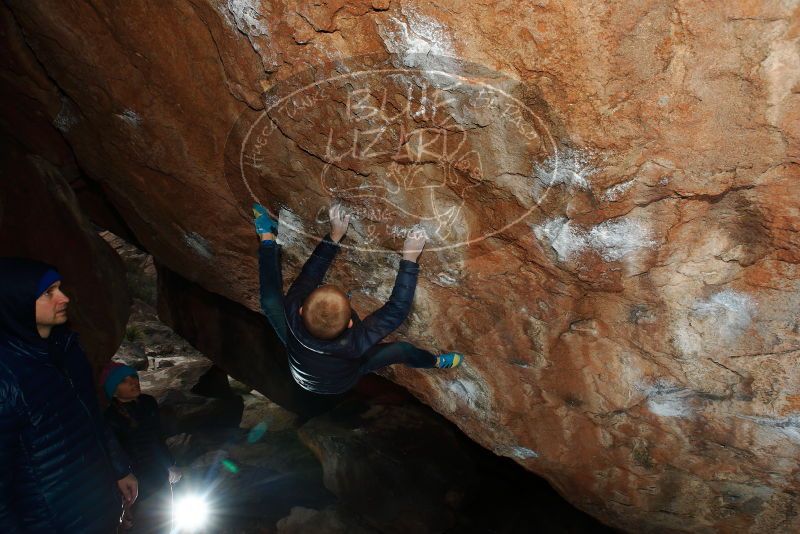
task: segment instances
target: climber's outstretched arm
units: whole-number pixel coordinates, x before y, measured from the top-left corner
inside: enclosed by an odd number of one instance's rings
[[[405,241],[403,255],[390,299],[386,304],[364,319],[356,328],[354,335],[355,342],[359,353],[368,349],[373,346],[401,325],[408,315],[412,305],[419,272],[419,266],[416,262],[424,247],[427,240],[425,232],[421,230],[416,232],[412,232]]]
[[[336,205],[332,205],[329,210],[331,225],[331,230],[317,246],[311,256],[306,262],[297,278],[290,288],[286,295],[287,307],[299,303],[298,307],[305,300],[308,295],[322,283],[326,273],[339,249],[339,241],[345,236],[350,220],[350,215],[345,213],[344,209]]]

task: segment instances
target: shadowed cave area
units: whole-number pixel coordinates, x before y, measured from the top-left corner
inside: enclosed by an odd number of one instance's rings
[[[372,374],[348,394],[321,399],[294,388],[292,400],[285,401],[294,411],[282,407],[221,370],[158,318],[165,317],[199,348],[196,325],[202,327],[209,341],[220,339],[227,354],[245,353],[250,360],[281,349],[274,336],[254,340],[238,333],[207,332],[213,314],[254,321],[262,335],[270,330],[264,318],[234,303],[211,294],[159,266],[157,284],[152,258],[109,233],[103,234],[124,259],[134,301],[123,341],[113,359],[140,368],[143,390],[159,397],[169,445],[184,466],[186,487],[214,487],[210,494],[215,509],[214,532],[614,532],[568,504],[543,480],[475,444],[458,429],[400,387]],[[198,300],[164,303],[164,299],[175,293]]]
[[[115,361],[137,371],[142,393],[155,397],[163,443],[184,476],[172,486],[174,510],[186,497],[203,495],[210,516],[193,531],[302,533],[799,532],[800,356],[800,6],[796,1],[732,2],[475,2],[234,0],[110,1],[6,0],[0,4],[0,256],[31,258],[57,266],[69,305],[69,321],[101,387]],[[297,353],[333,354],[336,341],[313,339],[287,292],[326,235],[336,253],[324,277],[313,282],[342,288],[356,323],[337,340],[376,328],[369,315],[397,318],[379,339],[413,344],[419,368],[397,364],[360,374],[337,394],[321,394],[320,380]],[[436,355],[459,352],[454,368],[431,368]],[[171,531],[135,518],[128,532]],[[276,258],[283,275],[264,275],[265,257]],[[122,406],[98,387],[99,408]],[[0,425],[6,443],[17,443],[10,425]],[[261,298],[267,284],[286,301]],[[0,506],[18,499],[0,486]],[[186,514],[199,522],[201,506],[195,501]],[[367,350],[349,358],[367,361]]]

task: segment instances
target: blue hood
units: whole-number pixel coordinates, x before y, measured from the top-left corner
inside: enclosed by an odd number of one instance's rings
[[[36,326],[35,303],[39,296],[37,290],[39,282],[45,273],[53,267],[45,263],[33,260],[20,258],[0,258],[0,336],[20,340],[36,346],[46,345],[46,341],[39,335]]]

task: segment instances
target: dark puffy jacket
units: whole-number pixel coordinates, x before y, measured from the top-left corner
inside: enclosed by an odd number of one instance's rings
[[[130,459],[132,469],[139,482],[139,498],[143,500],[169,482],[168,468],[175,463],[165,443],[161,427],[157,401],[151,395],[141,394],[136,400],[124,403],[114,400],[105,413],[107,422]]]
[[[0,533],[110,533],[115,531],[121,511],[121,499],[115,481],[129,473],[127,459],[105,424],[99,409],[90,367],[74,333],[62,326],[55,327],[47,340],[39,337],[35,324],[36,286],[48,265],[26,260],[0,259]]]
[[[400,326],[409,314],[413,301],[419,270],[418,263],[401,259],[392,294],[388,302],[361,321],[355,312],[351,313],[354,325],[332,340],[320,340],[310,335],[304,326],[299,310],[307,296],[320,285],[340,246],[326,235],[316,248],[287,293],[284,302],[288,328],[287,347],[291,372],[297,383],[306,389],[316,393],[335,394],[347,391],[357,382],[360,376],[361,358],[367,351]]]

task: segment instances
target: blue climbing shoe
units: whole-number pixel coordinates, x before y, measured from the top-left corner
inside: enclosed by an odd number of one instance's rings
[[[445,353],[438,356],[435,367],[440,368],[452,368],[457,367],[460,365],[464,358],[462,354],[455,352],[451,352],[449,353]]]
[[[256,231],[259,234],[269,233],[278,234],[278,222],[273,219],[266,208],[260,204],[254,202],[252,209],[254,216],[254,223]]]

